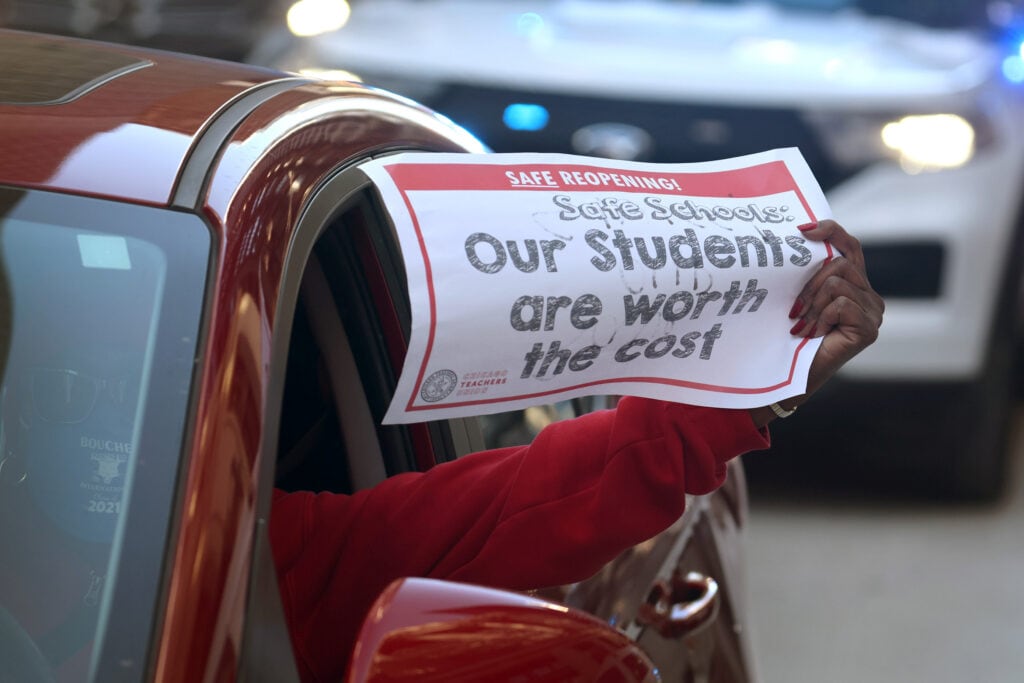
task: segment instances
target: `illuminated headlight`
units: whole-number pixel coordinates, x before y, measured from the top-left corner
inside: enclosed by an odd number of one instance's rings
[[[288,10],[286,16],[287,25],[292,34],[301,37],[307,37],[335,31],[341,28],[347,23],[351,13],[350,5],[345,0],[298,0]]]
[[[838,164],[852,168],[885,159],[895,159],[907,173],[916,173],[956,168],[967,164],[978,150],[990,141],[992,133],[983,117],[979,115],[969,117],[952,113],[941,113],[906,115],[854,114],[830,112],[809,114],[808,119],[816,128],[824,145]]]
[[[955,168],[966,164],[974,154],[975,134],[973,127],[966,119],[954,114],[905,116],[898,121],[887,123],[880,132],[885,145],[899,154],[901,165],[907,170],[913,172],[929,169]]]

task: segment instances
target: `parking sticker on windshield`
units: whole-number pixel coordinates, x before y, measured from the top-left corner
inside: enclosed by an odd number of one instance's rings
[[[368,162],[361,167],[376,186],[398,233],[408,275],[413,317],[409,351],[385,423],[413,422],[511,410],[586,395],[636,395],[701,405],[736,408],[758,407],[804,392],[809,365],[821,341],[791,336],[788,312],[803,285],[831,254],[831,246],[803,238],[796,226],[831,216],[825,197],[797,149],[782,149],[722,161],[691,164],[645,164],[557,154],[459,154],[405,153]]]
[[[131,262],[125,237],[107,235],[78,234],[77,239],[80,257],[82,266],[88,268],[119,270],[131,270]]]

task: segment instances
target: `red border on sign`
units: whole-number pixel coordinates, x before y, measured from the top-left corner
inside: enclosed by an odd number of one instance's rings
[[[612,171],[603,167],[571,164],[400,164],[386,165],[385,169],[394,181],[410,215],[424,265],[428,293],[430,324],[423,360],[405,410],[411,412],[501,403],[542,397],[599,385],[633,382],[668,385],[713,392],[753,395],[775,391],[792,383],[799,355],[810,340],[805,337],[795,349],[786,380],[771,386],[756,388],[729,387],[690,381],[641,376],[598,380],[550,390],[504,397],[425,405],[413,405],[424,377],[434,343],[436,319],[436,301],[432,268],[419,222],[408,196],[408,191],[453,190],[499,190],[550,191],[554,189],[585,192],[608,191],[671,194],[698,197],[756,197],[790,191],[794,192],[812,221],[816,219],[809,204],[797,185],[784,161],[777,160],[743,168],[705,173],[683,173],[640,171]],[[512,184],[508,171],[520,178],[536,178],[536,185]],[[826,242],[827,260],[833,258],[832,246]],[[724,183],[731,189],[726,195],[720,191]],[[618,184],[637,181],[637,187]],[[587,184],[573,184],[576,178]],[[541,184],[551,179],[553,184]]]

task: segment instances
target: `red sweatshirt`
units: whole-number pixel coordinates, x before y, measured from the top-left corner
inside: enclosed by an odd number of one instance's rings
[[[362,620],[376,597],[394,579],[406,576],[442,578],[516,590],[556,586],[586,579],[625,549],[656,535],[682,516],[686,493],[706,494],[724,483],[727,461],[745,452],[768,447],[768,431],[756,429],[747,411],[704,408],[626,397],[617,408],[550,425],[530,445],[475,453],[424,472],[401,474],[353,495],[276,492],[270,530],[286,614],[304,681],[341,681]]]

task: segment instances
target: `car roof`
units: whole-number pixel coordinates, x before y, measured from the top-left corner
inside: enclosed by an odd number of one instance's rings
[[[211,59],[91,41],[0,29],[0,184],[114,197],[129,201],[159,205],[168,203],[180,171],[199,135],[223,108],[249,90],[296,77],[276,70]]]

